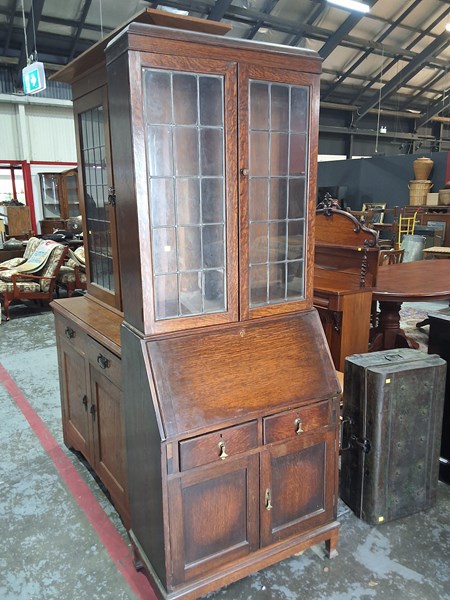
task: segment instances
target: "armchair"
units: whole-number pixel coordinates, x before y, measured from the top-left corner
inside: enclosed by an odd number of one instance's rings
[[[16,300],[21,301],[30,299],[50,302],[53,298],[53,294],[58,273],[67,253],[67,247],[55,242],[45,241],[49,251],[45,261],[40,264],[33,270],[33,264],[31,260],[26,261],[14,269],[8,269],[0,270],[0,301],[3,305],[6,320],[10,320],[9,307],[12,302]],[[31,259],[35,253],[29,257]]]

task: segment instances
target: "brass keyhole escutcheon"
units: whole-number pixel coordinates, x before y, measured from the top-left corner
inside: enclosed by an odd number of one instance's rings
[[[265,507],[269,512],[273,507],[271,503],[271,496],[270,489],[266,489],[265,496]]]
[[[302,422],[300,418],[296,418],[298,419],[295,419],[295,427],[296,425],[295,433],[298,435],[303,432],[302,426]]]
[[[219,449],[219,457],[221,460],[225,460],[228,456],[228,455],[226,452],[225,446],[225,442],[224,441],[220,441],[218,445]]]

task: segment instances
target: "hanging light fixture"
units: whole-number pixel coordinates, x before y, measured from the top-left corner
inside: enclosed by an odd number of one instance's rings
[[[366,13],[370,11],[370,6],[362,2],[354,0],[328,0],[328,2],[337,6],[351,10],[357,11],[361,12]]]

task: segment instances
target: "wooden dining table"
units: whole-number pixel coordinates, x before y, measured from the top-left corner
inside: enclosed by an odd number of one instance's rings
[[[408,338],[400,326],[400,311],[403,302],[427,302],[450,298],[450,261],[440,260],[428,261],[420,260],[411,262],[382,266],[378,268],[377,282],[372,294],[372,299],[379,302],[380,310],[377,326],[371,330],[370,343],[370,351],[382,350],[405,347],[417,348],[417,343]]]

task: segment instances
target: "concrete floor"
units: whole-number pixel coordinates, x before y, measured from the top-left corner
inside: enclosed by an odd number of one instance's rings
[[[0,399],[1,415],[0,440],[2,451],[0,462],[0,600],[155,599],[143,575],[134,572],[126,533],[117,514],[102,490],[82,461],[64,446],[61,431],[60,402],[53,316],[48,310],[39,311],[31,304],[29,309],[23,306],[11,307],[12,320],[0,326]],[[340,537],[337,557],[331,561],[325,558],[322,546],[312,548],[208,596],[209,599],[250,600],[359,600],[372,598],[386,600],[450,600],[450,487],[439,482],[437,504],[431,510],[374,528],[359,520],[343,503],[339,505]]]

